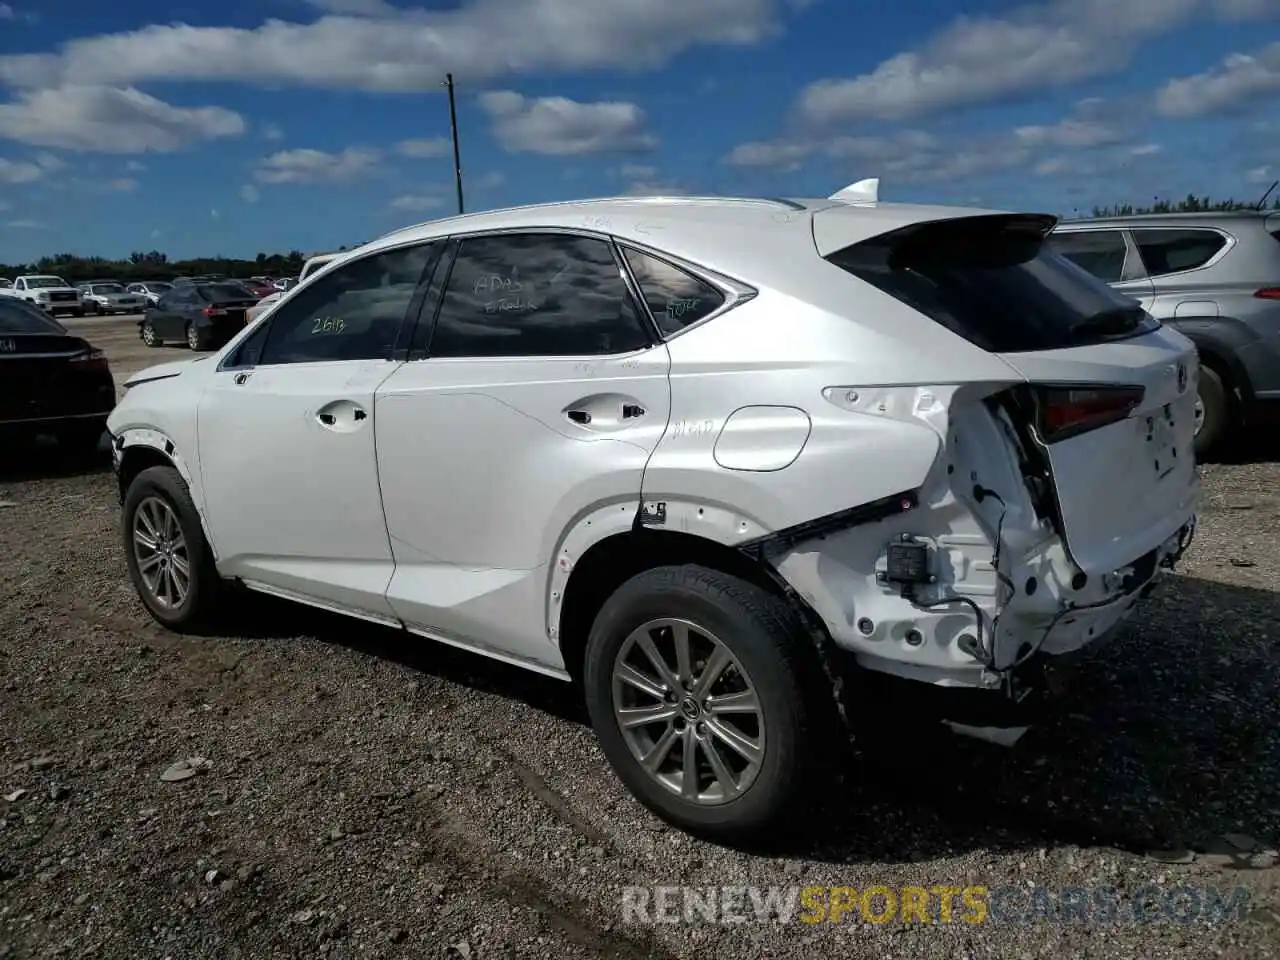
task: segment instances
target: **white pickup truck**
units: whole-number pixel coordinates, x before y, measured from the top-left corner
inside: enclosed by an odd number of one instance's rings
[[[28,301],[44,309],[55,316],[60,313],[67,313],[77,316],[84,316],[84,307],[79,290],[66,282],[63,278],[51,275],[27,275],[17,277],[10,286],[0,288],[0,296],[14,297]]]

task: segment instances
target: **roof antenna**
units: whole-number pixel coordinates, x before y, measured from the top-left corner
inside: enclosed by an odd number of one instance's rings
[[[1257,211],[1261,211],[1271,194],[1280,184],[1280,180],[1277,180],[1270,186],[1255,208]]]
[[[831,195],[828,199],[849,203],[878,203],[879,178],[869,178],[850,185]]]

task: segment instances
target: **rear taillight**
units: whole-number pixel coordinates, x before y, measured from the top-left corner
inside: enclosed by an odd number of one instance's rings
[[[109,369],[106,355],[102,350],[92,349],[81,355],[73,358],[69,361],[77,370],[86,371],[105,371]]]
[[[1280,287],[1270,287],[1257,290],[1254,295],[1257,298],[1273,300],[1280,300]]]
[[[1109,386],[1105,387],[1040,387],[1036,388],[1038,420],[1036,426],[1043,442],[1051,443],[1070,438],[1124,419],[1130,415],[1141,403],[1145,390],[1140,386]]]
[[[207,306],[200,311],[207,317],[223,316],[228,312],[224,309],[219,307]]]

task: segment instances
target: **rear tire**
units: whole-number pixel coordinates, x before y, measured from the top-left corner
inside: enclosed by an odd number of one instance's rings
[[[144,321],[140,329],[140,335],[143,342],[147,347],[154,348],[162,346],[163,341],[158,336],[152,324],[148,321]]]
[[[189,348],[193,351],[203,351],[208,349],[208,345],[207,338],[197,326],[189,322],[186,326],[186,341]]]
[[[152,617],[164,626],[177,631],[195,630],[210,623],[221,584],[198,514],[184,480],[176,469],[170,466],[154,466],[141,471],[129,485],[124,502],[122,533],[128,571],[140,598]]]
[[[1212,368],[1202,365],[1199,372],[1198,402],[1203,411],[1194,440],[1195,452],[1198,460],[1213,452],[1230,432],[1232,407],[1231,397],[1221,378]]]
[[[584,690],[591,719],[604,754],[628,790],[661,819],[693,834],[715,840],[760,839],[806,822],[796,813],[822,793],[817,788],[825,763],[834,768],[836,759],[821,748],[839,726],[831,691],[822,678],[817,656],[793,612],[783,600],[748,582],[708,568],[688,565],[654,568],[630,578],[604,603],[592,627],[585,654]],[[646,694],[619,677],[630,666],[655,679],[663,673],[648,652],[656,649],[672,675]],[[726,696],[744,689],[754,694],[755,712],[722,713]],[[699,665],[715,664],[720,648],[727,652],[725,672],[706,687],[698,688]],[[653,706],[657,713],[652,721],[624,729],[620,712]],[[677,630],[690,637],[687,675],[682,677],[675,645]],[[734,733],[745,738],[754,761],[729,746]],[[641,758],[657,760],[656,773]],[[685,765],[686,752],[694,757],[693,765]]]

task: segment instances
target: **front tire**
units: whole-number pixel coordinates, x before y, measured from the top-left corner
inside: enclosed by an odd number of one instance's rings
[[[1194,447],[1197,459],[1202,459],[1213,452],[1226,437],[1230,430],[1232,408],[1230,395],[1222,379],[1213,369],[1203,365],[1200,368],[1196,415],[1197,420]]]
[[[186,339],[188,347],[193,351],[203,351],[208,349],[207,340],[205,336],[196,325],[192,323],[188,323],[186,327]]]
[[[831,731],[838,728],[831,691],[823,682],[816,655],[792,611],[783,600],[748,582],[708,568],[690,565],[654,568],[630,578],[603,605],[592,628],[586,649],[584,684],[587,706],[603,753],[630,792],[661,819],[693,834],[716,840],[755,839],[803,822],[800,807],[819,793],[815,789],[824,761],[834,766],[836,757],[822,756]]]
[[[130,484],[125,498],[123,514],[123,537],[128,571],[140,598],[152,617],[166,627],[179,631],[195,629],[208,623],[221,584],[199,517],[185,482],[176,469],[170,466],[155,466],[142,471]]]
[[[152,348],[160,347],[162,343],[150,321],[144,321],[140,329],[140,336],[143,342],[147,347]]]

